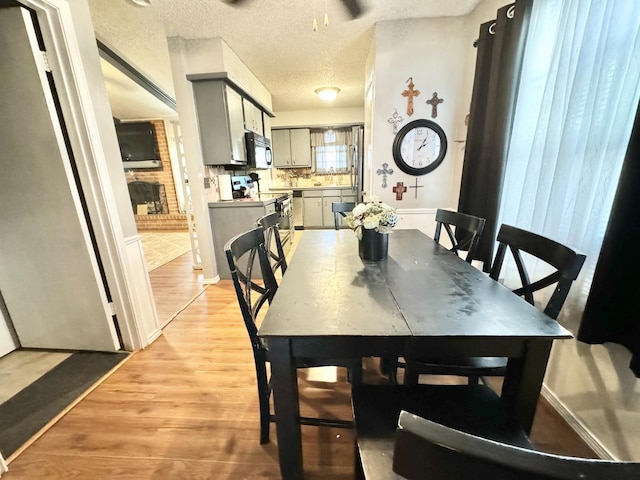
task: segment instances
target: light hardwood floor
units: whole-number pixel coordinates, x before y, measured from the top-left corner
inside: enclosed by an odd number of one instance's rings
[[[164,334],[148,348],[134,355],[43,435],[11,462],[3,480],[33,479],[279,479],[275,431],[272,427],[271,444],[259,445],[258,407],[252,353],[230,280],[203,289],[197,272],[192,271],[189,254],[151,272],[152,287],[166,318],[176,316],[164,329]],[[305,470],[309,479],[352,479],[354,433],[348,430],[311,427],[302,427]],[[309,380],[303,371],[300,376],[302,414],[350,418],[349,390],[343,371],[339,371],[337,384]],[[559,453],[578,455],[593,455],[547,404],[542,401],[534,424],[533,439],[541,448]],[[366,381],[383,381],[374,361],[365,361]]]

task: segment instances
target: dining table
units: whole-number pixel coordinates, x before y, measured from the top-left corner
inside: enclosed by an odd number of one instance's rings
[[[428,351],[430,357],[491,356],[508,357],[508,365],[501,392],[505,405],[526,432],[530,432],[553,340],[572,338],[572,334],[558,323],[493,279],[418,230],[395,230],[389,234],[387,258],[377,261],[364,261],[358,255],[358,240],[352,230],[304,230],[272,302],[259,328],[259,335],[266,343],[270,353],[271,375],[280,468],[282,479],[300,479],[304,477],[296,363],[298,357],[329,358],[402,357]]]

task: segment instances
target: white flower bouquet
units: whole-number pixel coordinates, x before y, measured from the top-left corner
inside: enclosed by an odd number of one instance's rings
[[[398,222],[398,217],[396,213],[396,209],[382,202],[381,203],[377,197],[373,196],[367,202],[358,204],[346,217],[345,221],[350,228],[354,230],[358,239],[362,239],[362,229],[373,229],[377,232],[385,234],[390,233],[392,229]]]

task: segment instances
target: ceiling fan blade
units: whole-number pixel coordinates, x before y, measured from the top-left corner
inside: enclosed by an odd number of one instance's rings
[[[342,0],[343,4],[348,11],[352,18],[355,19],[359,17],[364,13],[364,9],[361,4],[359,0]]]

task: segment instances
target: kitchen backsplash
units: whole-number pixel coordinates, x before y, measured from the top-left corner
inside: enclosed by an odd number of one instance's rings
[[[305,187],[322,186],[337,185],[348,186],[350,182],[349,174],[345,173],[323,174],[312,173],[310,168],[292,169],[277,169],[275,168],[271,170],[271,186],[276,188],[281,187]]]
[[[310,168],[290,169],[278,169],[274,168],[270,170],[256,170],[260,178],[259,182],[261,191],[267,191],[271,188],[304,187],[323,186],[350,186],[350,181],[349,174],[344,173],[336,174],[318,174],[312,173]],[[226,171],[220,167],[214,167],[206,166],[204,174],[207,179],[205,186],[205,191],[209,202],[219,201],[218,175],[226,174],[235,175],[244,175],[245,171]]]

